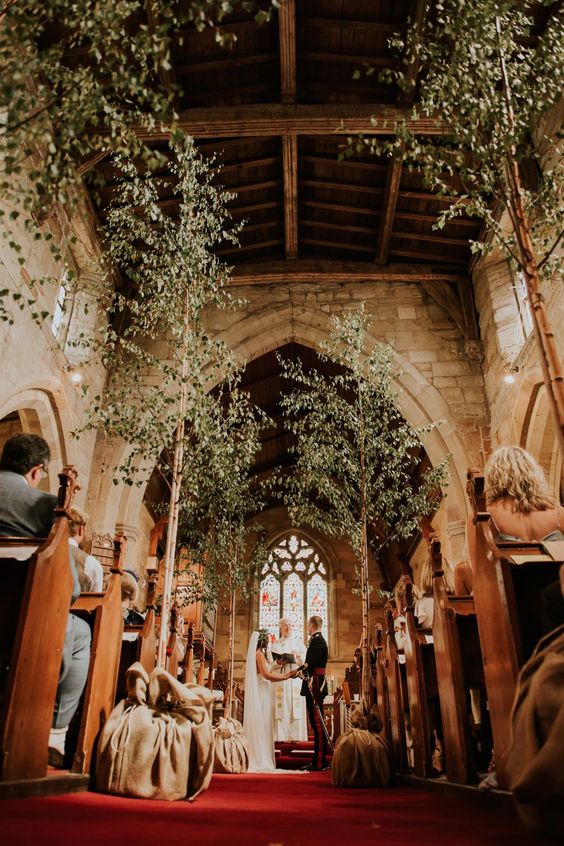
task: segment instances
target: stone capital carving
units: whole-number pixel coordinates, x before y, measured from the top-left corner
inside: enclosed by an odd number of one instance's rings
[[[482,342],[478,340],[467,340],[464,345],[464,353],[470,360],[477,361],[481,362],[484,357],[484,351]]]

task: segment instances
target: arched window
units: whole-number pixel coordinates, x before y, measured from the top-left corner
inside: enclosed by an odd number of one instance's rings
[[[327,638],[328,628],[328,601],[327,568],[318,551],[311,543],[292,532],[274,545],[270,551],[267,563],[262,567],[259,595],[259,627],[268,630],[273,641],[279,634],[278,625],[280,617],[288,617],[296,635],[307,642],[307,619],[315,614],[323,618],[323,633]]]

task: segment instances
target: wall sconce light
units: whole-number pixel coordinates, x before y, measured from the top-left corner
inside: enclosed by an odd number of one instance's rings
[[[519,366],[514,366],[504,372],[503,381],[507,384],[514,384],[516,380],[515,374],[519,372]]]
[[[78,370],[70,366],[66,368],[69,375],[70,380],[76,387],[82,382],[83,378],[82,373]]]

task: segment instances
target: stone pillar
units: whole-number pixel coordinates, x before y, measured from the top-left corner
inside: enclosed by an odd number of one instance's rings
[[[452,569],[459,562],[468,558],[467,542],[466,535],[466,520],[453,521],[448,523],[447,528],[448,538],[450,542],[450,556],[449,558]],[[449,572],[449,578],[451,582],[453,578],[453,572]]]

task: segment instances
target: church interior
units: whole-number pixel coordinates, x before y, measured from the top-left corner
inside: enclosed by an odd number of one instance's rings
[[[20,168],[10,170],[8,95],[25,106],[53,68],[64,67],[61,79],[97,80],[90,96],[129,100],[118,60],[104,77],[104,29],[116,26],[116,3],[84,3],[95,32],[73,41],[69,0],[47,0],[34,31],[34,2],[0,2],[0,52],[9,50],[9,29],[32,40],[10,46],[24,71],[4,90],[0,117],[1,193],[0,449],[23,434],[43,438],[50,452],[35,490],[60,497],[49,537],[10,537],[0,513],[0,551],[7,577],[0,605],[1,699],[0,820],[9,844],[117,843],[130,836],[140,845],[187,836],[198,841],[299,846],[321,836],[342,843],[530,844],[564,835],[562,763],[564,759],[564,630],[543,625],[540,595],[564,579],[563,453],[562,288],[559,272],[542,274],[537,300],[526,268],[507,256],[513,214],[492,194],[487,220],[478,216],[472,199],[463,199],[455,216],[439,218],[462,192],[463,176],[450,173],[451,197],[408,162],[407,145],[416,138],[425,151],[451,137],[446,120],[416,110],[430,68],[393,40],[440,18],[442,4],[413,0],[280,0],[270,3],[132,2],[113,50],[142,33],[166,52],[144,78],[171,112],[167,123],[147,95],[128,134],[106,131],[83,84],[36,108],[43,128],[32,137]],[[397,532],[383,510],[352,506],[350,519],[315,478],[317,522],[292,505],[292,479],[317,458],[299,451],[306,405],[289,426],[297,370],[337,385],[334,404],[351,402],[343,380],[356,362],[353,346],[333,359],[327,354],[337,326],[362,313],[361,362],[385,344],[396,415],[388,428],[372,415],[367,425],[398,452],[402,431],[414,436],[397,479],[383,451],[373,475],[392,473],[377,501],[395,505]],[[191,711],[190,784],[204,780],[189,802],[98,788],[113,710],[144,682],[149,697],[156,667],[201,698]],[[222,273],[231,305],[224,309],[215,288],[194,318],[167,313],[166,272],[161,287],[143,295],[144,276],[154,265],[135,265],[142,250],[175,259],[151,234],[122,240],[131,219],[118,214],[125,196],[142,207],[141,185],[149,184],[163,239],[186,223],[188,182],[172,143],[176,129],[212,175],[208,195],[223,201],[238,238],[217,237],[203,266]],[[329,654],[316,673],[322,699],[312,698],[312,678],[272,683],[274,714],[303,709],[300,733],[275,728],[274,771],[217,768],[220,719],[249,720],[248,660],[255,632],[268,634],[267,660],[277,648],[301,664],[320,633]],[[74,507],[83,517],[81,548],[101,564],[103,585],[75,594],[71,611],[92,630],[87,679],[65,741],[62,765],[53,765],[47,750],[71,597],[67,548]],[[539,466],[550,502],[539,509],[558,521],[540,534],[506,532],[488,497],[487,461],[504,447],[517,447]],[[217,488],[231,484],[233,459],[207,435],[198,397],[225,417],[241,395],[259,421],[245,467],[245,505],[235,546],[213,547],[223,507]],[[555,725],[545,748],[542,795],[515,787],[516,704],[548,640],[556,666],[540,718]],[[338,785],[336,760],[348,736],[371,745],[367,708],[379,711],[379,736],[391,763],[388,787],[369,781],[358,788],[348,767]],[[562,99],[539,111],[527,137],[538,156],[517,168],[529,196],[546,170],[558,176]],[[523,49],[540,50],[547,32],[563,23],[560,3],[533,2]],[[63,162],[60,196],[27,204],[28,186],[54,185],[55,162]],[[163,299],[145,338],[128,333],[137,313],[151,315],[142,296]],[[189,331],[210,345],[185,357],[180,378],[169,359],[186,351]],[[87,116],[73,138],[56,125],[74,110]],[[323,528],[331,509],[365,534]],[[318,457],[345,451],[354,436],[341,433],[343,448],[319,440]],[[479,0],[487,9],[517,16],[519,4]],[[214,748],[202,777],[204,723]],[[136,163],[140,178],[122,168],[119,155]],[[305,714],[304,696],[316,711],[317,729]],[[190,244],[180,240],[179,265],[190,257]],[[175,307],[183,269],[173,268]],[[319,744],[328,750],[321,767],[314,764]],[[290,639],[281,638],[281,621],[289,621]],[[529,738],[519,743],[523,754],[533,754]],[[124,600],[124,572],[134,585]],[[196,502],[212,486],[207,507]],[[401,84],[383,70],[402,71]],[[562,251],[558,236],[549,261]],[[192,285],[204,288],[195,268]]]

